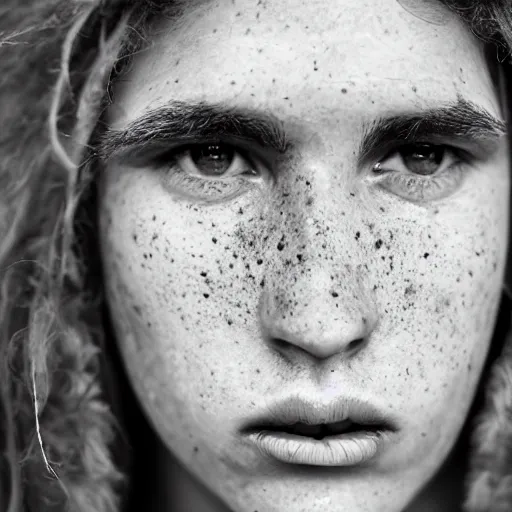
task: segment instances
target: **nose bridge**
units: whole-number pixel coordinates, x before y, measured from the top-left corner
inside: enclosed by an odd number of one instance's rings
[[[322,193],[315,189],[314,179],[303,177],[302,193],[285,193],[285,198],[274,212],[279,217],[281,229],[276,229],[273,234],[276,252],[270,247],[272,262],[267,271],[260,307],[262,325],[269,339],[278,339],[308,352],[318,358],[326,358],[338,352],[345,352],[354,348],[354,342],[365,339],[377,322],[375,308],[366,285],[366,271],[356,238],[352,234],[355,229],[356,217],[343,213],[343,201],[339,193],[332,190],[327,194],[329,200],[321,200]],[[326,186],[324,180],[319,188]]]

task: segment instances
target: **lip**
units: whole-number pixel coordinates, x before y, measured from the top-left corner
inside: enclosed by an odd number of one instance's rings
[[[304,398],[297,396],[292,396],[280,401],[269,405],[263,414],[257,415],[248,421],[241,431],[251,443],[255,445],[263,455],[285,463],[318,466],[353,466],[362,464],[376,458],[389,441],[392,434],[398,430],[396,420],[373,405],[363,400],[347,397],[340,397],[329,402]],[[337,423],[348,419],[362,427],[358,430],[331,435],[318,439],[277,430],[280,428],[298,423],[309,425],[318,425],[324,423]]]

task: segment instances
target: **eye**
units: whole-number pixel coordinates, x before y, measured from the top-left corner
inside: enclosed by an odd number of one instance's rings
[[[177,153],[175,157],[176,164],[180,166],[183,170],[191,175],[205,177],[217,178],[224,177],[224,178],[242,175],[256,175],[257,172],[254,167],[240,151],[229,145],[221,143],[206,143],[193,146],[180,153]]]
[[[463,170],[464,160],[456,149],[445,145],[425,143],[415,143],[401,146],[373,168],[373,174],[380,177],[378,182],[381,187],[401,197],[414,201],[425,201],[441,199],[455,192],[462,183],[465,174]]]
[[[406,171],[423,176],[429,176],[438,172],[442,163],[450,159],[450,152],[447,146],[430,144],[415,144],[403,146],[393,153],[394,158],[388,158],[380,163],[383,170],[392,170],[402,166]]]
[[[153,166],[161,171],[163,185],[173,193],[187,199],[214,203],[231,199],[253,188],[272,175],[258,158],[254,157],[247,151],[223,142],[213,141],[196,143],[177,147],[158,156],[154,161]]]

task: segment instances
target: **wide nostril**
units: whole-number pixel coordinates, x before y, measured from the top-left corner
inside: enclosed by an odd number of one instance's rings
[[[280,351],[284,351],[291,347],[292,345],[284,339],[276,337],[271,337],[270,340],[271,343],[274,347],[275,348]]]
[[[368,342],[368,337],[357,338],[347,343],[336,343],[336,348],[333,346],[329,347],[320,342],[319,344],[313,343],[314,344],[303,343],[303,340],[292,339],[291,337],[269,336],[268,341],[274,349],[284,355],[296,351],[303,352],[313,356],[319,359],[326,359],[337,353],[344,353],[349,357],[353,356],[364,348]]]
[[[352,352],[350,353],[360,350],[364,346],[366,339],[364,338],[360,338],[353,340],[347,344],[347,352]]]

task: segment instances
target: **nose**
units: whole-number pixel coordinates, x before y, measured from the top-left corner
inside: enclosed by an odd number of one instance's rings
[[[283,287],[270,287],[262,296],[260,307],[260,317],[267,342],[279,352],[289,354],[300,349],[316,359],[323,360],[339,354],[349,358],[362,350],[368,345],[370,333],[375,329],[378,319],[375,309],[361,285],[357,285],[353,275],[345,281],[345,285],[334,289],[330,276],[321,276],[317,271],[316,275],[305,275],[301,278],[287,279],[288,284]]]

